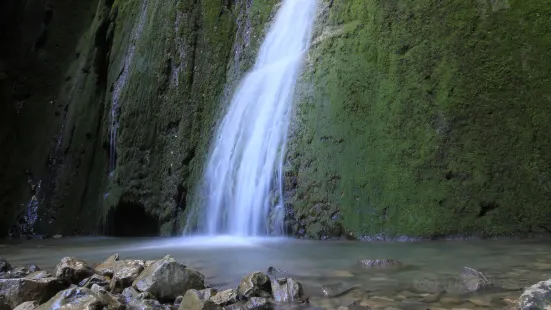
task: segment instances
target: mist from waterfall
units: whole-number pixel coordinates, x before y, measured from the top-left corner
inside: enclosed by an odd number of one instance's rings
[[[284,0],[259,51],[255,64],[252,69],[243,79],[234,94],[229,107],[217,130],[206,166],[204,178],[204,186],[205,204],[202,209],[204,220],[204,233],[211,235],[257,236],[269,234],[273,229],[278,233],[282,232],[284,216],[283,208],[283,174],[282,169],[290,114],[292,110],[294,90],[299,73],[310,44],[313,25],[315,19],[317,6],[316,0]],[[271,225],[268,219],[271,209],[273,213]]]

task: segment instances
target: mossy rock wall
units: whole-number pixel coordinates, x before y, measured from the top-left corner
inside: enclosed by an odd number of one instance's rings
[[[324,2],[296,107],[286,171],[289,217],[289,226],[297,236],[323,238],[341,235],[394,237],[401,235],[431,237],[454,235],[520,235],[541,232],[551,224],[551,1],[490,0],[425,0],[409,1],[387,0],[336,0]]]

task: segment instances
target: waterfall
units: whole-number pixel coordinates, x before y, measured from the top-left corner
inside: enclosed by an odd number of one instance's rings
[[[283,218],[283,200],[282,167],[285,150],[289,118],[292,108],[294,89],[304,57],[308,50],[317,7],[316,0],[284,0],[266,37],[260,48],[255,64],[250,72],[245,76],[234,94],[229,107],[217,130],[204,174],[205,188],[204,192],[206,203],[204,207],[206,231],[209,235],[226,234],[241,236],[254,236],[267,234],[269,229],[268,216],[271,208],[275,208],[275,213],[278,217],[278,226],[282,226]]]

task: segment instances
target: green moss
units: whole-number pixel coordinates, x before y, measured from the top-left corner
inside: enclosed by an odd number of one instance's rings
[[[302,126],[292,140],[290,147],[291,164],[296,172],[298,186],[292,201],[299,221],[305,221],[311,208],[319,202],[335,205],[341,212],[343,229],[357,234],[418,235],[424,236],[461,234],[492,235],[529,233],[551,223],[549,175],[551,171],[551,142],[548,134],[551,130],[551,91],[548,87],[551,75],[551,1],[461,1],[422,0],[414,3],[382,0],[336,1],[324,18],[310,55],[310,64],[303,78],[305,86],[298,102],[297,117]]]

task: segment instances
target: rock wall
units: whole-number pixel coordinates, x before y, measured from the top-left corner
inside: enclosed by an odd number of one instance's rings
[[[299,237],[324,238],[344,234],[354,237],[393,237],[402,235],[432,237],[455,235],[521,235],[542,232],[551,227],[551,121],[551,1],[490,0],[421,0],[412,2],[393,0],[336,0],[328,2],[318,21],[319,26],[300,94],[286,171],[289,207],[289,226]]]

